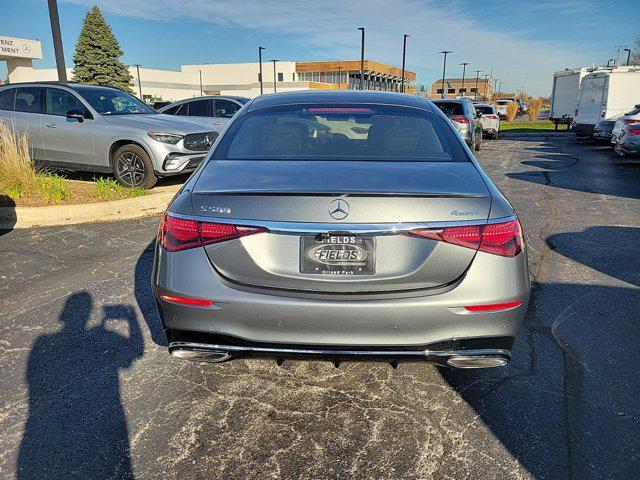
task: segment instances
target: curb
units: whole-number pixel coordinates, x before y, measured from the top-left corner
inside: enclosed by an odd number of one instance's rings
[[[181,186],[176,186],[168,191],[129,199],[117,200],[105,202],[73,205],[60,205],[40,207],[0,207],[0,228],[5,230],[38,227],[65,225],[133,219],[164,212],[173,197]]]

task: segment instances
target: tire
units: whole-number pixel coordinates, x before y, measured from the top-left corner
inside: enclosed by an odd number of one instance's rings
[[[493,140],[499,140],[499,136],[500,134],[499,130],[495,132],[492,137]]]
[[[152,188],[156,183],[158,179],[155,174],[152,163],[149,156],[143,148],[134,144],[127,144],[117,149],[112,160],[112,166],[114,175],[117,181],[122,185],[129,188],[136,187],[147,189]]]

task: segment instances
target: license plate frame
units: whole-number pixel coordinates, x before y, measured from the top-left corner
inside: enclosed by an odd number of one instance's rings
[[[300,272],[304,274],[317,275],[363,276],[370,276],[375,274],[376,240],[373,236],[345,234],[319,234],[301,236],[300,247]]]

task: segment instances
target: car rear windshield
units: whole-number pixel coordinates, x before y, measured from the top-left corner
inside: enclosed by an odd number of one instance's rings
[[[337,160],[382,161],[467,161],[463,148],[446,121],[432,113],[421,109],[384,105],[350,104],[298,104],[258,109],[238,117],[222,140],[214,155],[214,159],[239,160]]]
[[[461,103],[447,102],[434,102],[437,107],[447,116],[458,115],[465,115],[464,107]]]
[[[495,113],[493,107],[491,106],[482,106],[476,105],[475,107],[476,111],[482,113],[483,115],[486,114],[493,114]]]

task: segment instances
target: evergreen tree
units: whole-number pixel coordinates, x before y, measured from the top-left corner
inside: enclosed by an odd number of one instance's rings
[[[635,45],[634,50],[631,55],[631,64],[636,65],[640,65],[640,37],[638,37],[635,42]]]
[[[94,6],[85,16],[82,29],[78,38],[75,53],[73,57],[74,65],[74,81],[81,83],[116,87],[132,93],[132,77],[129,72],[128,67],[119,60],[123,53],[118,42],[109,26],[105,21],[98,7]]]

